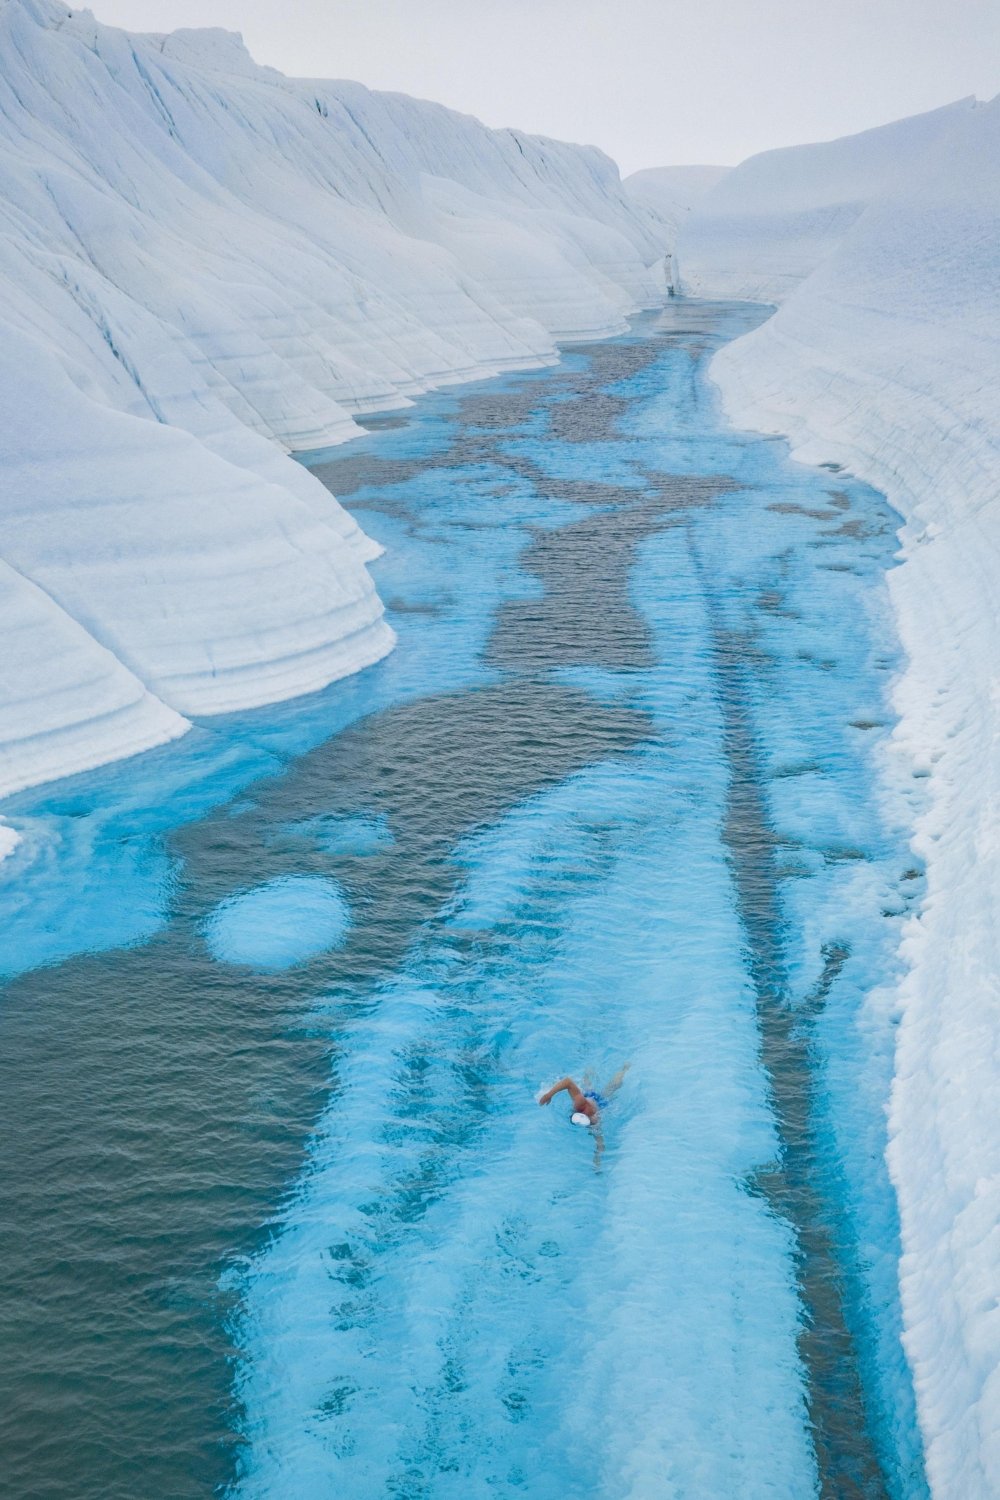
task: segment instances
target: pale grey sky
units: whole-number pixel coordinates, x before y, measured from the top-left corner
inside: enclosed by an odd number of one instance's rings
[[[690,162],[733,163],[758,150],[848,133],[973,94],[987,99],[1000,91],[1000,0],[92,0],[99,19],[137,31],[213,25],[241,31],[254,57],[293,75],[345,78],[441,101],[496,125],[509,125],[604,147],[627,172],[640,167]]]

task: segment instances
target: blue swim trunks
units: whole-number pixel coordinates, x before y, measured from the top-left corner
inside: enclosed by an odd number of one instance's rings
[[[597,1092],[592,1090],[588,1090],[584,1092],[584,1097],[591,1100],[601,1109],[608,1107],[609,1102],[604,1096]]]

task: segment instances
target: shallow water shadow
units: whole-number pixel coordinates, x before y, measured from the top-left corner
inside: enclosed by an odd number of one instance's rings
[[[632,602],[630,578],[638,547],[649,536],[679,522],[692,509],[709,506],[736,485],[724,476],[701,477],[660,475],[643,492],[616,507],[554,529],[535,530],[533,543],[520,555],[520,567],[540,580],[544,590],[539,598],[508,600],[502,605],[488,649],[487,661],[498,667],[537,670],[587,665],[623,670],[649,668],[655,661],[650,630],[645,618]]]

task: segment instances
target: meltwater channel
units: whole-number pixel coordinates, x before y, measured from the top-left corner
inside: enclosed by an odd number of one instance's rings
[[[782,444],[727,428],[706,373],[712,351],[762,316],[749,307],[677,301],[615,341],[568,348],[558,366],[426,398],[353,443],[306,459],[387,551],[373,568],[400,642],[384,663],[307,700],[202,725],[175,746],[5,803],[24,841],[0,869],[3,1183],[0,1258],[0,1448],[12,1500],[224,1496],[232,1500],[448,1500],[583,1493],[601,1500],[919,1497],[927,1494],[895,1292],[899,1231],[883,1158],[899,928],[922,886],[884,776],[890,684],[900,666],[883,576],[893,559],[895,518],[879,495],[839,473],[792,465]],[[605,1115],[602,1152],[561,1101],[540,1110],[537,1091],[568,1071],[601,1086],[626,1061],[632,1066]]]

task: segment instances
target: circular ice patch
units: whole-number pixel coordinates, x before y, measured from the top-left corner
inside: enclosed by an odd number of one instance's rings
[[[348,906],[338,882],[320,876],[287,876],[224,900],[208,918],[204,935],[210,952],[215,959],[260,970],[281,970],[343,943],[350,923]]]

